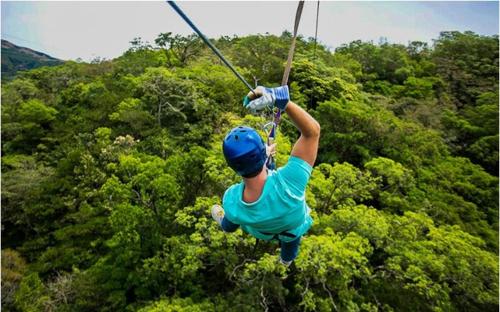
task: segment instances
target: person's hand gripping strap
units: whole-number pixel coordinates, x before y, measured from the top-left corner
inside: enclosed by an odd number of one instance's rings
[[[282,110],[284,110],[290,99],[289,94],[288,86],[284,86],[273,88],[266,88],[259,85],[253,92],[249,92],[247,96],[244,98],[243,103],[244,107],[248,109],[253,113],[260,110],[267,108],[267,107],[272,108],[276,106]]]

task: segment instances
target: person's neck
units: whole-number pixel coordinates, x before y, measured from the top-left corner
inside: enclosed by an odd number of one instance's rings
[[[251,178],[243,178],[244,186],[245,186],[244,191],[243,197],[244,201],[249,202],[253,202],[257,200],[260,196],[262,192],[265,183],[268,175],[266,167],[256,176]]]

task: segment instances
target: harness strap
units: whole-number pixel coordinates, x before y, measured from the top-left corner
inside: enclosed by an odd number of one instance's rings
[[[294,52],[295,48],[298,29],[303,8],[304,4],[304,0],[300,0],[296,12],[294,25],[294,29],[292,41],[288,54],[287,62],[281,84],[282,86],[287,85],[289,76],[291,69]],[[281,117],[282,112],[279,108],[274,115],[273,126],[270,132],[267,140],[267,144],[270,145],[272,144],[276,136],[276,129],[279,124]],[[275,162],[273,157],[269,157],[266,164],[267,168],[272,170],[276,168]]]
[[[286,231],[284,231],[280,233],[274,233],[260,232],[261,234],[268,235],[273,235],[273,238],[271,239],[278,239],[278,236],[281,235],[291,238],[296,238],[297,236],[293,234]]]
[[[282,86],[287,85],[288,80],[293,58],[296,43],[296,39],[299,25],[302,12],[304,3],[304,0],[300,1],[299,2],[296,13],[295,19],[293,36],[291,45],[289,50],[287,62],[281,84]]]

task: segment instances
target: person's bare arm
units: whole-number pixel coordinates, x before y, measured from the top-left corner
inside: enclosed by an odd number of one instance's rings
[[[295,144],[290,155],[300,158],[313,166],[316,159],[319,142],[320,132],[320,125],[315,119],[299,106],[289,100],[288,88],[285,86],[270,88],[259,87],[248,94],[244,101],[244,106],[252,110],[258,110],[275,105],[281,109],[286,108],[284,109],[301,133],[301,135]]]
[[[319,143],[320,133],[320,125],[312,116],[299,106],[290,101],[287,105],[285,111],[301,133],[299,138],[292,149],[291,155],[300,158],[313,166],[316,160]]]

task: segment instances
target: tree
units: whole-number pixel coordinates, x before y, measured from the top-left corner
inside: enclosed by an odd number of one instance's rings
[[[306,105],[310,108],[315,108],[320,103],[327,100],[354,100],[359,98],[359,91],[354,77],[346,70],[342,68],[338,69],[334,69],[327,66],[318,59],[314,63],[303,57],[299,57],[294,61],[293,66],[294,70],[291,75],[290,79],[296,83],[299,88],[298,93],[306,97]]]
[[[289,268],[279,263],[279,243],[259,241],[241,230],[225,234],[210,216],[210,206],[219,204],[226,188],[242,180],[225,163],[221,143],[229,129],[243,124],[255,128],[264,139],[267,116],[249,114],[240,102],[248,90],[196,37],[160,34],[155,48],[139,39],[120,58],[90,63],[69,61],[59,66],[26,71],[2,87],[2,308],[18,311],[232,311],[404,311],[410,309],[421,311],[498,311],[498,143],[498,78],[490,65],[498,62],[496,37],[450,32],[431,48],[418,41],[404,46],[382,40],[378,45],[359,41],[344,45],[333,54],[320,43],[314,56],[312,39],[299,38],[290,81],[291,99],[312,113],[322,126],[319,155],[305,194],[315,224],[302,240],[299,256]],[[280,81],[292,33],[284,32],[281,36],[263,35],[219,38],[214,42],[248,80],[271,86]],[[278,133],[277,167],[285,165],[299,133],[285,113]]]
[[[457,154],[467,156],[477,163],[482,165],[491,174],[498,175],[498,140],[495,139],[498,137],[498,93],[487,92],[482,94],[477,98],[475,106],[470,106],[459,112],[445,111],[443,115],[443,123],[446,127],[446,133],[452,147]]]
[[[351,206],[367,201],[373,198],[373,194],[378,186],[378,179],[373,177],[369,172],[363,172],[357,168],[348,163],[337,163],[332,166],[322,162],[314,171],[308,188],[314,197],[309,197],[310,206],[316,211],[323,213],[329,213],[340,207]]]
[[[469,31],[463,33],[456,31],[441,32],[439,38],[434,43],[434,49],[432,57],[437,66],[436,68],[438,73],[449,85],[449,93],[453,95],[454,103],[459,109],[473,104],[476,97],[485,92],[497,90],[498,81],[498,36],[482,36]]]
[[[23,276],[26,271],[26,263],[24,259],[20,256],[18,252],[10,249],[3,249],[1,258],[2,258],[2,273],[2,307],[5,309],[14,309],[15,294],[18,288]]]
[[[192,34],[186,37],[178,34],[173,36],[171,32],[166,33],[160,33],[156,39],[155,38],[155,42],[160,48],[164,49],[167,60],[167,67],[175,66],[176,65],[185,66],[188,61],[199,54],[203,46],[199,38],[196,34]]]
[[[145,105],[145,107],[151,115],[155,116],[157,126],[160,127],[168,121],[169,128],[176,132],[183,131],[184,126],[184,122],[188,121],[193,115],[197,99],[197,96],[191,83],[182,80],[177,78],[169,71],[165,69],[155,68],[149,68],[140,78],[139,87],[142,93],[141,97]]]

